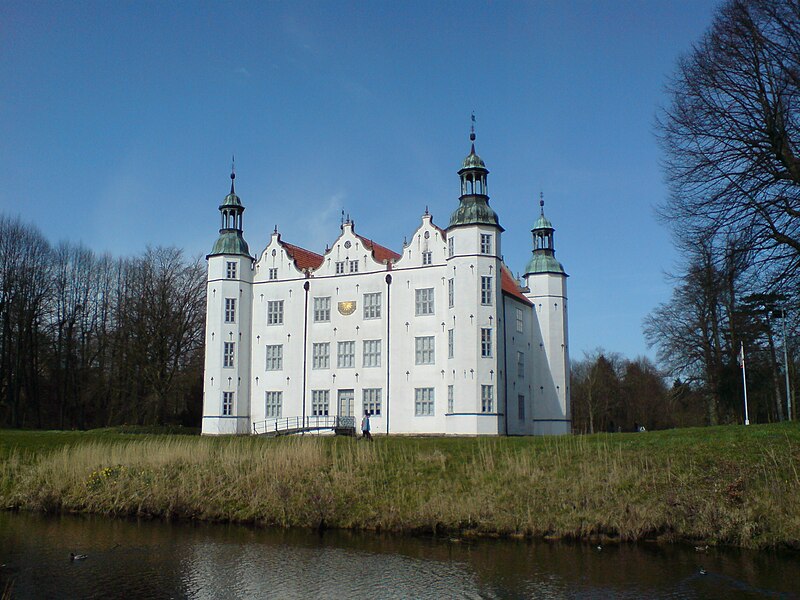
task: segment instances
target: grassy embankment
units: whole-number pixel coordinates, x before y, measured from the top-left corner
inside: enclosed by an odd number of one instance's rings
[[[345,438],[208,438],[168,435],[137,435],[109,432],[0,432],[0,506],[6,508],[241,522],[272,526],[328,527],[441,533],[452,536],[493,535],[544,537],[685,540],[752,547],[800,547],[800,425],[735,426],[658,432],[549,438],[377,438],[373,444]]]

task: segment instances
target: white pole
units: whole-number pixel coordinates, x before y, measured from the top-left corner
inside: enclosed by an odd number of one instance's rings
[[[749,425],[748,407],[747,396],[746,377],[745,356],[743,342],[740,342],[740,359],[743,377],[744,399],[745,425]]]
[[[786,335],[786,319],[785,310],[782,306],[781,310],[782,312],[783,336],[784,364],[785,376],[786,399],[787,413],[787,420],[792,421],[791,409],[790,392],[789,386],[790,386],[789,378],[788,363],[787,340]]]

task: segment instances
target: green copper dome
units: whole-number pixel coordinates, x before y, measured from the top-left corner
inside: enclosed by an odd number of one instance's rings
[[[470,154],[465,158],[462,165],[462,169],[475,169],[473,168],[485,169],[485,163],[475,152],[474,144],[473,143]]]
[[[223,230],[215,243],[209,256],[221,254],[230,255],[244,255],[250,257],[249,248],[240,231],[232,230]]]
[[[566,272],[560,262],[551,254],[536,252],[531,259],[526,268],[525,274],[536,274],[549,273],[566,275]]]
[[[448,227],[482,224],[491,225],[501,228],[498,217],[494,210],[489,205],[485,196],[464,196],[460,201],[459,207],[452,213]]]
[[[533,231],[537,230],[548,229],[554,229],[551,223],[545,216],[542,212],[533,227]]]
[[[243,206],[239,197],[232,191],[225,198],[219,208],[222,209],[228,207],[241,207]]]

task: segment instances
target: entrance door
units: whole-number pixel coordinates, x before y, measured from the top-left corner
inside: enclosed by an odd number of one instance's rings
[[[354,389],[342,389],[338,391],[338,404],[339,408],[338,413],[339,416],[345,416],[354,417]]]

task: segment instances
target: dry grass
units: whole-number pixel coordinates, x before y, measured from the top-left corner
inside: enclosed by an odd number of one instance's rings
[[[757,547],[800,547],[800,430],[794,425],[767,426],[552,438],[452,439],[382,438],[370,444],[347,439],[317,438],[205,438],[182,436],[94,439],[23,454],[10,449],[0,463],[0,501],[8,508],[243,522],[274,526],[326,527],[446,533],[450,535],[506,535],[637,540],[652,538]]]

